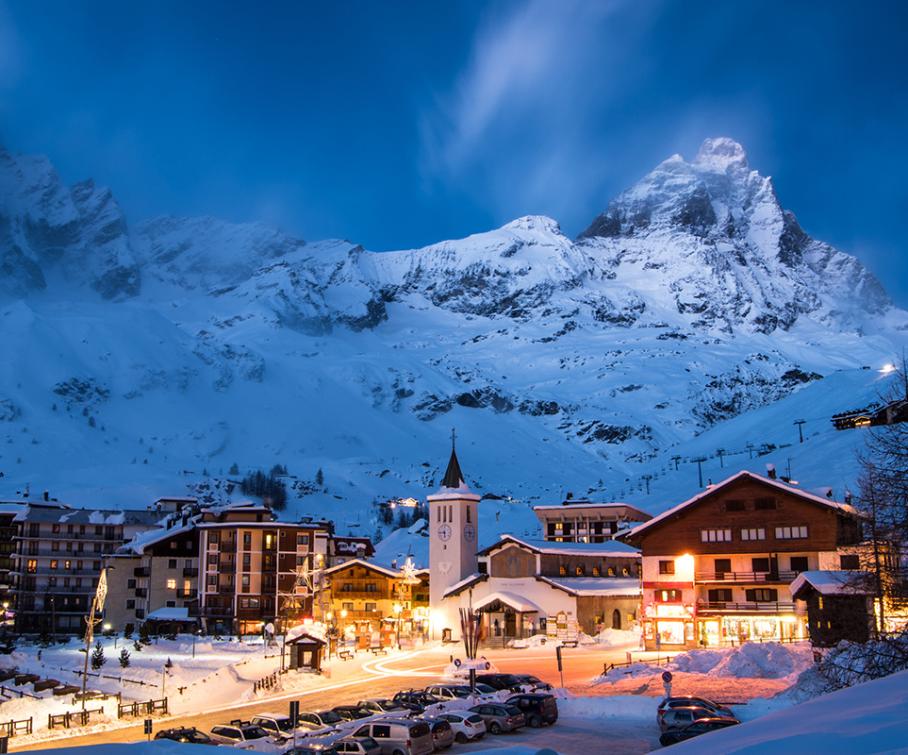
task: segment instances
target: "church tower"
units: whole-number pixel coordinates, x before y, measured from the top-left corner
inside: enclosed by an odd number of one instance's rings
[[[453,638],[460,637],[460,620],[456,600],[444,600],[444,593],[452,586],[477,572],[478,508],[480,496],[472,492],[465,482],[456,453],[452,435],[452,449],[447,469],[439,491],[427,496],[429,519],[429,530],[430,604],[432,612],[432,636],[440,639],[443,628],[451,628]]]

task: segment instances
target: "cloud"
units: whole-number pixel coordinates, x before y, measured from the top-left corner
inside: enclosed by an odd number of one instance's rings
[[[421,167],[430,189],[436,183],[462,187],[492,208],[500,221],[527,212],[563,213],[600,182],[605,162],[598,150],[601,121],[635,77],[635,71],[625,69],[623,53],[646,25],[649,17],[622,0],[599,2],[529,0],[507,13],[487,16],[476,32],[468,62],[450,90],[440,93],[421,117]]]

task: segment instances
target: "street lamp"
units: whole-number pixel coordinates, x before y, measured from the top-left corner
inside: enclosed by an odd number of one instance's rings
[[[106,622],[101,626],[105,634],[110,633],[112,629],[112,625],[110,622]],[[117,648],[118,636],[115,635],[115,649]]]

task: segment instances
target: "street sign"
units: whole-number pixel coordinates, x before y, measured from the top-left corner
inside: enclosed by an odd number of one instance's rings
[[[300,706],[300,702],[297,700],[293,700],[289,702],[289,716],[291,723],[291,728],[296,729],[298,725]]]
[[[664,671],[662,675],[662,679],[664,683],[671,683],[671,682],[673,678],[672,673],[668,671]]]
[[[151,719],[144,719],[144,734],[150,736],[152,734],[152,730],[153,720]]]

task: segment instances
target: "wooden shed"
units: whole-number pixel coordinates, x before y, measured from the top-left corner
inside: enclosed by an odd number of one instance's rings
[[[322,660],[326,644],[324,640],[307,633],[303,633],[286,640],[286,651],[289,655],[289,669],[294,670],[312,670],[320,673]]]

